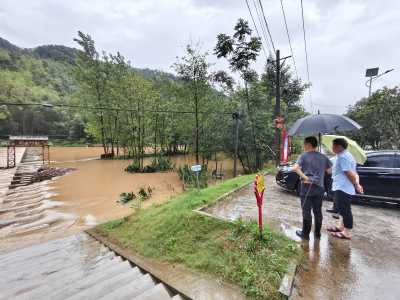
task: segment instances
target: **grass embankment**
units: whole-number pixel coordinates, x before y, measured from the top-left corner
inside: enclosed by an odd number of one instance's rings
[[[235,222],[224,221],[191,212],[195,208],[206,205],[216,205],[218,197],[250,180],[254,179],[254,175],[248,175],[225,181],[215,186],[202,190],[192,189],[179,196],[161,203],[154,203],[151,207],[139,210],[131,214],[131,218],[124,218],[101,224],[97,228],[115,239],[126,248],[145,256],[161,260],[173,264],[181,264],[191,269],[213,275],[222,281],[233,283],[240,287],[244,294],[254,299],[280,299],[281,297],[277,291],[288,264],[292,258],[301,255],[294,242],[281,233],[275,232],[268,227],[264,227],[262,236],[260,236],[257,221],[243,222],[240,218]]]

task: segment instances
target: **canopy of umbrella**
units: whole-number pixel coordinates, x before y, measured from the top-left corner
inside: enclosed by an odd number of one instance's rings
[[[314,114],[298,120],[292,125],[288,132],[288,135],[308,134],[319,133],[324,134],[336,132],[354,130],[358,130],[362,128],[358,123],[347,117],[341,115],[329,114]]]
[[[364,164],[364,163],[367,159],[365,154],[362,148],[358,146],[358,144],[354,141],[344,136],[330,135],[324,135],[322,138],[322,143],[326,148],[330,149],[332,148],[333,140],[337,138],[341,138],[345,139],[348,143],[348,147],[347,150],[352,154],[355,159],[357,164]]]

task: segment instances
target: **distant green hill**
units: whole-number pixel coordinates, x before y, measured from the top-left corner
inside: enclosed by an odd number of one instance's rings
[[[68,71],[71,65],[75,65],[75,60],[77,49],[59,45],[51,45],[39,46],[32,49],[21,48],[0,37],[0,103],[10,103],[33,104],[48,103],[66,105],[73,105],[73,90],[74,82]],[[39,105],[16,106],[12,105],[0,105],[0,138],[6,138],[8,134],[21,135],[49,135],[53,141],[57,139],[85,142],[87,135],[84,131],[86,121],[79,112],[72,109],[47,108]],[[163,72],[159,70],[132,68],[130,72],[142,73],[144,78],[149,80],[163,75],[173,80],[178,80],[173,74]]]
[[[76,52],[83,52],[77,49],[61,45],[47,45],[39,46],[30,49],[26,48],[23,49],[17,46],[12,44],[8,41],[0,37],[0,48],[6,49],[12,53],[19,53],[30,56],[33,56],[38,59],[51,59],[57,62],[65,62],[71,65],[75,65]],[[151,81],[153,77],[159,77],[163,75],[176,82],[177,78],[174,74],[164,72],[160,70],[156,70],[145,68],[144,69],[131,67],[131,71],[134,72],[143,74],[143,77]]]
[[[0,37],[0,48],[2,48],[7,50],[11,52],[20,52],[20,48],[19,47],[12,44],[8,41]]]
[[[39,46],[29,50],[36,53],[43,59],[49,59],[47,58],[53,59],[53,60],[58,62],[62,61],[66,62],[71,65],[75,65],[76,53],[77,52],[82,52],[82,51],[75,48],[71,48],[66,46],[58,45],[42,45],[44,46]]]
[[[158,77],[165,76],[171,80],[176,81],[179,79],[173,74],[165,72],[161,70],[155,70],[147,68],[143,68],[145,69],[131,67],[130,70],[132,72],[139,73],[143,74],[143,78],[150,80],[154,79],[152,78],[154,77]]]

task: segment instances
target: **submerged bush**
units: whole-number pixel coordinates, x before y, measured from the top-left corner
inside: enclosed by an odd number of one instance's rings
[[[140,167],[137,163],[132,164],[127,166],[125,170],[126,171],[130,173],[152,173],[160,171],[165,171],[169,169],[171,169],[171,164],[172,164],[169,158],[165,158],[161,157],[157,158],[157,157],[152,160],[152,161],[150,165],[146,165],[144,168]]]
[[[135,198],[136,198],[136,196],[133,192],[129,193],[124,193],[124,192],[120,194],[120,198],[119,202],[126,203]]]

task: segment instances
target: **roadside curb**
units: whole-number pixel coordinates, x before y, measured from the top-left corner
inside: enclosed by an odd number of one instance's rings
[[[287,299],[289,299],[291,295],[293,287],[295,274],[296,273],[297,265],[297,260],[293,259],[289,264],[287,272],[282,279],[281,285],[278,291],[281,295],[282,295]]]
[[[252,180],[248,182],[243,184],[239,187],[226,193],[218,198],[216,199],[218,200],[215,201],[220,202],[224,199],[238,192],[244,188],[252,183],[254,184],[254,180]],[[202,211],[208,207],[209,206],[202,206],[192,211],[195,213],[201,214],[206,216],[223,220],[226,220],[224,219],[213,216],[210,214],[204,212]],[[264,176],[270,173],[269,172],[266,172],[262,174]]]
[[[296,259],[293,259],[289,264],[287,272],[282,279],[281,285],[278,292],[286,298],[284,299],[289,299],[291,295],[293,287],[295,275],[298,263]],[[231,191],[218,198],[216,202],[220,202],[224,199],[236,193],[249,185],[255,181],[253,180],[242,185],[238,188]],[[203,211],[209,206],[202,206],[192,211],[195,213],[214,218],[226,221],[225,219],[217,217]],[[265,176],[271,172],[267,172],[262,174]],[[301,247],[301,245],[297,244],[298,247]]]

